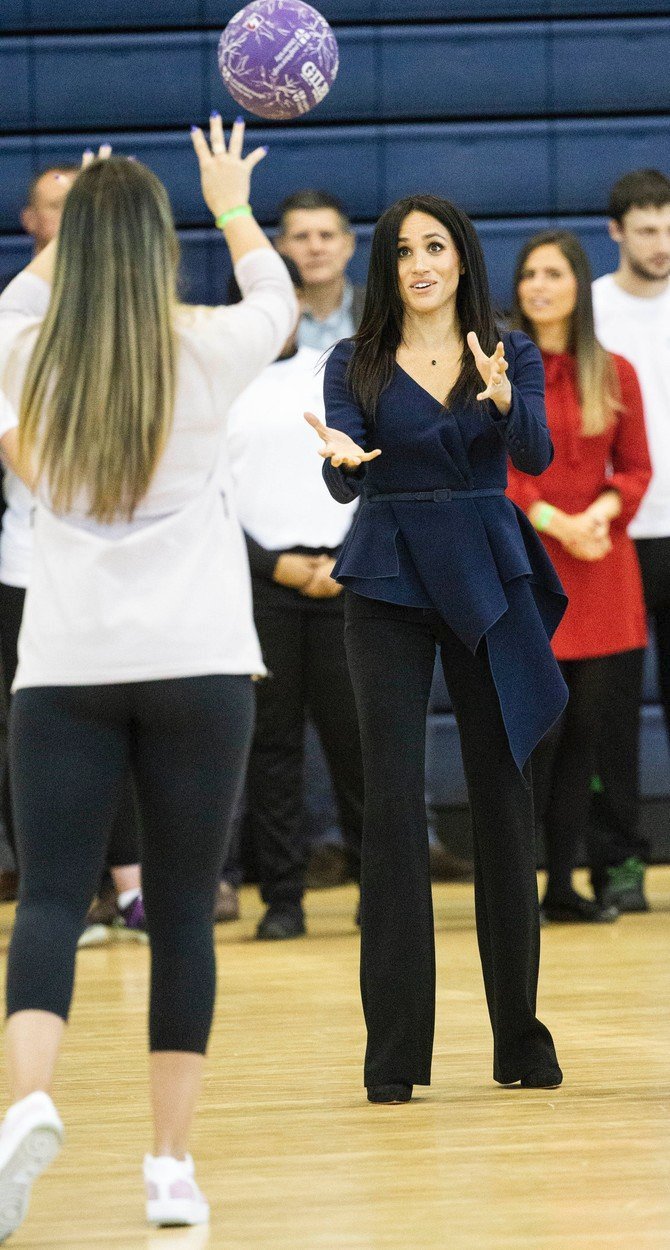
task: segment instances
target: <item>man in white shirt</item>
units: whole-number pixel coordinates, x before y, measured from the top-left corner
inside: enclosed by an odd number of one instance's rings
[[[619,245],[620,262],[617,271],[597,279],[592,288],[597,337],[606,349],[627,358],[636,369],[643,397],[647,434],[653,470],[652,482],[628,531],[636,541],[647,607],[655,628],[661,697],[667,731],[670,739],[670,178],[655,169],[627,173],[613,187],[609,199],[610,237]],[[600,880],[593,881],[598,894],[627,912],[647,910],[643,887],[645,843],[636,831],[638,808],[637,793],[621,793],[621,778],[629,773],[617,762],[637,749],[641,674],[624,672],[618,666],[614,672],[600,764],[601,791],[594,796],[594,816],[603,833],[609,833],[609,844]]]

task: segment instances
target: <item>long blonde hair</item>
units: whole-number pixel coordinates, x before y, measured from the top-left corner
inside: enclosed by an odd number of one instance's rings
[[[130,517],[146,492],[171,429],[175,397],[177,344],[173,325],[179,250],[167,193],[155,175],[143,165],[119,157],[93,163],[76,178],[65,203],[59,236],[51,301],[29,361],[20,405],[19,448],[22,458],[32,457],[38,476],[45,479],[54,509],[67,512],[80,492],[85,495],[90,516],[107,523],[120,515]]]
[[[582,418],[582,434],[587,437],[600,435],[615,422],[622,407],[619,382],[614,362],[598,341],[595,334],[591,289],[592,275],[587,255],[577,237],[569,231],[557,230],[538,233],[523,247],[517,259],[514,278],[514,301],[512,317],[513,324],[534,339],[533,325],[522,311],[518,294],[520,283],[527,260],[531,253],[541,246],[552,244],[557,247],[570,266],[577,282],[576,305],[571,317],[568,350],[576,359],[578,385]]]

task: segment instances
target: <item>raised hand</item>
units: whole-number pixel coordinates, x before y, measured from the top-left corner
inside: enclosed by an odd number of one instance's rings
[[[477,401],[485,401],[491,399],[502,414],[506,415],[511,405],[511,385],[507,376],[508,364],[505,358],[503,342],[499,341],[494,352],[491,356],[487,356],[481,347],[476,333],[472,331],[467,334],[467,343],[474,357],[477,368],[485,384],[485,389],[476,395]]]
[[[214,112],[210,119],[210,139],[209,144],[201,128],[191,127],[192,142],[199,162],[203,197],[212,214],[216,217],[230,210],[247,204],[249,199],[251,175],[254,168],[266,156],[266,147],[258,147],[246,156],[242,157],[245,127],[243,120],[239,119],[233,124],[227,150],[225,141],[221,116]]]
[[[87,149],[83,152],[82,159],[82,169],[86,168],[93,163],[96,159],[101,160],[106,160],[112,155],[112,148],[110,144],[106,143],[100,146],[96,155],[92,149]],[[62,175],[62,177],[67,178],[67,175]]]
[[[355,468],[381,455],[381,449],[376,449],[370,452],[366,452],[347,435],[340,431],[328,427],[313,414],[306,411],[304,418],[307,422],[316,432],[325,445],[318,450],[323,459],[330,459],[333,467]]]

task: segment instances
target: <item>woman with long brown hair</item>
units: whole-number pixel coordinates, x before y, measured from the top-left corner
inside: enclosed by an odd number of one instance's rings
[[[564,717],[539,748],[533,760],[537,815],[546,833],[548,880],[542,907],[546,920],[600,923],[616,919],[616,910],[578,893],[571,882],[580,843],[585,844],[593,871],[599,868],[599,852],[590,817],[590,779],[596,774],[599,727],[606,712],[611,656],[627,653],[629,663],[641,672],[646,636],[646,620],[638,561],[626,528],[641,500],[651,476],[640,392],[634,368],[623,358],[607,354],[595,338],[589,262],[577,237],[563,230],[535,235],[520,252],[516,267],[513,323],[535,340],[542,352],[546,378],[547,417],[555,451],[554,460],[538,482],[511,467],[508,494],[524,510],[543,540],[569,597],[569,606],[552,642],[571,695]],[[631,752],[620,766],[635,773],[637,765],[637,724],[630,734]]]
[[[326,425],[308,417],[323,441],[324,474],[331,493],[342,503],[358,495],[362,502],[332,575],[346,585],[345,641],[359,714],[365,785],[361,894],[362,912],[361,985],[368,1037],[364,1076],[370,1102],[409,1102],[413,1085],[430,1083],[434,1021],[435,963],[425,798],[425,722],[437,647],[458,721],[473,819],[477,932],[494,1043],[494,1080],[526,1087],[556,1087],[563,1080],[551,1034],[535,1014],[540,946],[534,829],[528,757],[563,709],[566,691],[548,641],[566,606],[560,585],[532,528],[505,496],[507,452],[522,471],[538,475],[552,460],[544,416],[542,367],[538,349],[523,333],[500,334],[493,315],[482,251],[473,225],[460,208],[435,196],[421,195],[399,201],[384,214],[375,228],[363,319],[357,335],[335,347],[325,370]]]
[[[150,1071],[155,1143],[144,1164],[148,1219],[159,1224],[206,1223],[209,1209],[197,1186],[187,1146],[213,1013],[215,981],[212,910],[227,828],[241,786],[253,720],[252,674],[263,670],[253,622],[248,568],[242,533],[221,492],[220,444],[230,402],[278,352],[298,311],[286,268],[250,215],[250,176],[264,149],[242,158],[244,125],[234,125],[227,150],[219,115],[212,116],[209,146],[201,130],[193,130],[204,198],[227,241],[245,299],[236,308],[182,308],[176,298],[178,247],[166,190],[146,167],[120,158],[90,160],[67,194],[58,241],[33,261],[0,298],[1,383],[19,418],[19,434],[5,427],[2,449],[36,485],[35,551],[21,632],[10,727],[10,753],[22,886],[8,962],[6,1036],[11,1104],[0,1133],[0,1241],[18,1226],[26,1211],[31,1183],[58,1151],[63,1128],[49,1093],[72,993],[77,941],[97,882],[122,779],[130,766],[140,803],[144,897],[151,948]]]

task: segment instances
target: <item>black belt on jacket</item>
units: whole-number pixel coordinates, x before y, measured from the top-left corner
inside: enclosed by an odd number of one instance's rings
[[[462,499],[501,496],[505,494],[504,488],[487,488],[467,490],[454,490],[450,488],[444,488],[431,491],[405,491],[386,493],[366,493],[366,502],[393,502],[416,501],[428,501],[441,502]]]

